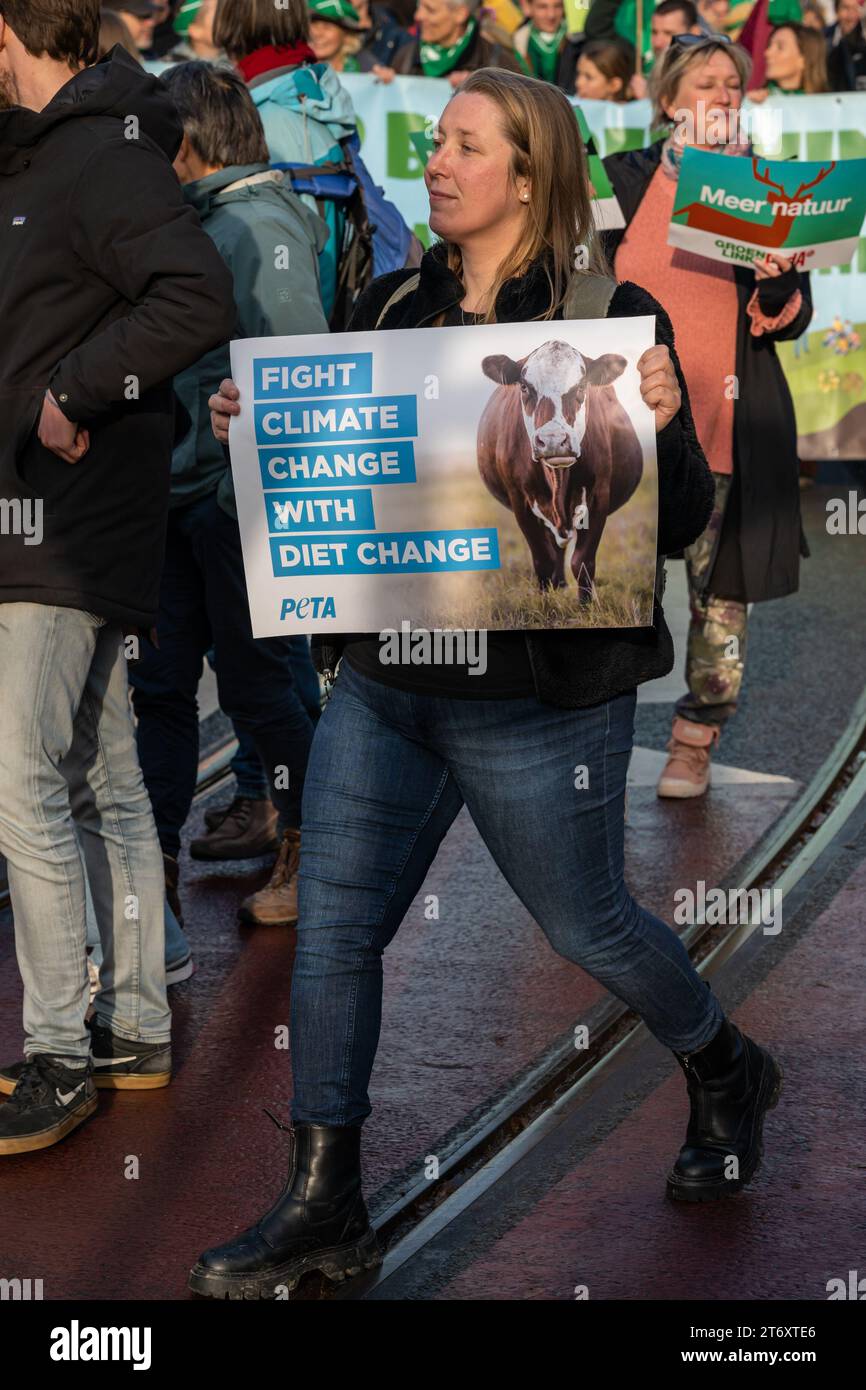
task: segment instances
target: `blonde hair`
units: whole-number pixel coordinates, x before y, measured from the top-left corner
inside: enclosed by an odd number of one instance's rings
[[[529,178],[530,192],[523,235],[497,269],[487,302],[486,323],[495,321],[495,301],[505,281],[523,275],[535,261],[543,257],[550,285],[550,306],[539,318],[552,318],[565,296],[569,280],[575,272],[576,247],[587,248],[583,269],[597,273],[610,274],[593,225],[586,154],[574,110],[561,90],[552,84],[499,68],[483,68],[471,73],[455,92],[485,96],[497,106],[504,135],[512,147],[511,179]],[[462,278],[462,256],[458,246],[446,242],[449,268]]]
[[[674,123],[664,110],[665,104],[675,104],[677,91],[684,76],[694,67],[704,63],[716,52],[724,53],[732,60],[740,79],[744,96],[752,67],[752,60],[747,51],[738,45],[708,36],[705,41],[689,45],[672,43],[654,66],[650,80],[650,93],[653,104],[653,121],[656,127]]]

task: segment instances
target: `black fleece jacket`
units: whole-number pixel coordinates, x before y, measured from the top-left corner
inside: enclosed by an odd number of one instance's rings
[[[672,670],[673,644],[659,601],[655,601],[653,626],[641,629],[533,632],[524,633],[537,694],[543,702],[572,709],[600,703]],[[673,554],[695,540],[707,526],[713,503],[715,484],[696,435],[686,385],[676,357],[672,326],[663,308],[643,289],[626,281],[617,287],[609,304],[608,317],[656,316],[656,340],[669,346],[682,392],[682,404],[677,416],[657,435],[659,490],[659,555]],[[435,247],[422,258],[418,288],[402,297],[377,324],[382,310],[395,289],[415,271],[401,270],[379,278],[361,296],[349,327],[354,331],[430,326],[438,313],[463,299],[464,288],[446,265],[441,247]],[[498,322],[521,322],[539,316],[549,302],[547,277],[539,264],[522,277],[505,282],[495,303]],[[314,661],[320,671],[336,669],[344,638],[313,638]]]
[[[73,77],[41,112],[16,107],[0,112],[0,500],[43,505],[43,543],[27,545],[22,535],[0,535],[0,602],[25,601],[85,609],[128,626],[150,626],[156,618],[167,512],[174,416],[171,377],[232,335],[235,319],[231,274],[183,195],[171,164],[183,133],[167,90],[117,46],[107,58]],[[73,466],[40,445],[35,429],[48,387],[69,419],[89,429],[91,447]]]

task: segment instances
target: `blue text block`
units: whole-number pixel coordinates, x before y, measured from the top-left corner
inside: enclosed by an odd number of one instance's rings
[[[372,391],[372,353],[346,354],[332,356],[255,358],[253,364],[255,398],[269,400],[306,395],[337,396]]]
[[[254,406],[256,440],[259,445],[293,445],[333,441],[380,440],[384,438],[413,436],[417,434],[417,401],[415,395],[399,395],[330,401],[326,399],[281,402],[280,404],[258,403]]]
[[[305,493],[289,491],[267,494],[266,500],[269,533],[292,532],[320,532],[324,529],[344,531],[372,531],[376,528],[372,492],[369,488],[343,491]]]
[[[328,535],[309,536],[288,541],[276,537],[270,541],[273,570],[275,577],[329,573],[353,574],[414,573],[445,571],[473,571],[499,568],[498,532],[491,528],[460,531],[408,532],[339,538]]]
[[[414,446],[411,441],[394,441],[357,445],[327,445],[285,449],[267,448],[258,451],[263,486],[266,490],[292,483],[303,487],[330,488],[336,483],[351,485],[355,483],[412,483],[416,481]]]

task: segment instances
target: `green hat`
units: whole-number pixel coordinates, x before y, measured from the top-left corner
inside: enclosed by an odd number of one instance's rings
[[[307,0],[307,9],[311,18],[331,22],[345,29],[354,31],[361,29],[360,18],[357,11],[349,0]]]
[[[195,19],[204,0],[183,0],[173,21],[173,28],[178,35],[186,36],[192,23]]]

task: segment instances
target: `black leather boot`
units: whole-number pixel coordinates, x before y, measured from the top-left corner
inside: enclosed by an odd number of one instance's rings
[[[690,1054],[674,1053],[686,1076],[690,1105],[690,1115],[685,1143],[667,1179],[667,1195],[674,1200],[703,1201],[734,1194],[746,1185],[759,1167],[762,1155],[762,1131],[765,1112],[776,1105],[782,1086],[782,1070],[768,1052],[738,1030],[728,1019],[724,1019],[719,1033],[704,1047]]]
[[[360,1162],[361,1127],[300,1124],[291,1129],[293,1151],[288,1180],[278,1201],[255,1225],[224,1245],[205,1251],[191,1271],[189,1286],[195,1292],[208,1297],[240,1299],[270,1299],[292,1291],[304,1274],[317,1269],[335,1283],[381,1263],[382,1256],[362,1197]]]

